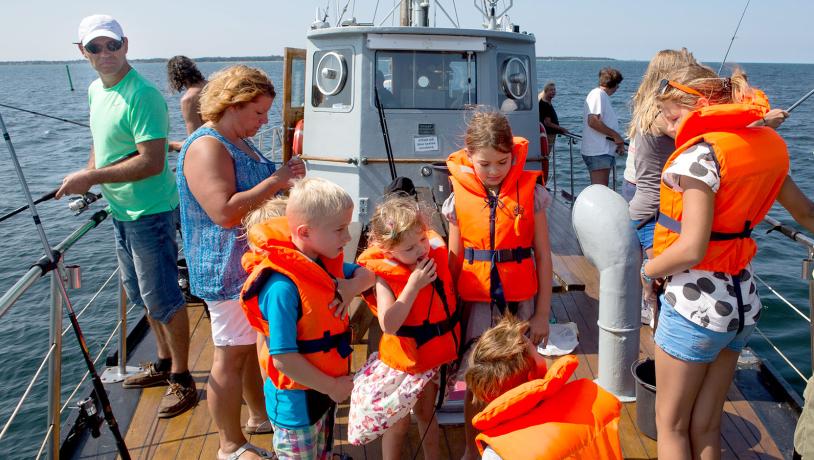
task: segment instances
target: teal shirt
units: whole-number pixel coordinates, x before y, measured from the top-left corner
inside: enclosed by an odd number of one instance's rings
[[[100,79],[95,80],[88,89],[90,112],[90,122],[94,148],[95,166],[98,169],[121,160],[137,151],[137,144],[151,140],[167,138],[169,129],[169,116],[166,102],[157,87],[142,77],[135,69],[131,69],[115,86],[105,89]],[[178,205],[179,199],[174,175],[168,166],[166,155],[167,147],[165,142],[164,168],[161,173],[135,182],[109,183],[101,184],[102,194],[109,203],[114,218],[121,221],[133,221],[142,216],[174,210]]]

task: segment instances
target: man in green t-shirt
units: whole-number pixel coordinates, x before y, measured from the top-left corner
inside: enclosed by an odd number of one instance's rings
[[[189,324],[183,296],[178,285],[176,230],[179,200],[174,176],[167,163],[167,137],[169,126],[167,106],[159,90],[129,65],[126,58],[129,43],[117,21],[108,15],[93,15],[82,19],[79,28],[79,49],[100,77],[89,86],[90,122],[93,142],[87,167],[65,177],[56,197],[87,192],[91,186],[99,184],[112,212],[120,274],[128,299],[147,308],[150,324],[156,336],[158,360],[124,381],[124,388],[139,388],[169,384],[159,409],[159,418],[173,417],[194,406],[198,399],[196,386],[188,370]]]

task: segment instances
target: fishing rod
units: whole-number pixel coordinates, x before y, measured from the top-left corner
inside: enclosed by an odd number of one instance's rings
[[[379,96],[378,87],[377,89],[378,81],[374,87],[374,94],[381,128],[386,151],[391,180],[395,180],[397,176],[392,148],[385,113]]]
[[[737,34],[750,2],[750,0],[747,0],[746,4],[741,15],[728,47],[725,54],[718,71],[719,76],[722,71],[727,58]]]
[[[76,125],[83,127],[90,128],[89,125],[78,122],[71,120],[50,115],[17,107],[4,104],[0,103],[0,107],[3,107],[24,112],[53,119]]]
[[[37,229],[42,246],[50,263],[43,266],[43,273],[54,270],[53,276],[61,296],[65,303],[69,318],[93,384],[94,392],[100,403],[106,421],[115,440],[118,452],[123,460],[130,460],[130,456],[116,420],[113,413],[107,393],[101,381],[89,352],[89,350],[65,286],[65,282],[60,271],[61,254],[54,252],[48,241],[25,178],[9,134],[4,123],[2,116],[0,114],[0,127],[14,167],[19,180],[35,225]]]
[[[45,194],[33,201],[33,204],[39,204],[46,201],[53,199],[59,189],[60,188],[55,188],[55,189]],[[28,203],[0,217],[0,222],[1,222],[22,212],[29,208]]]
[[[812,95],[813,93],[814,95],[814,89],[810,91],[801,98],[794,103],[785,111],[789,113],[793,110]]]

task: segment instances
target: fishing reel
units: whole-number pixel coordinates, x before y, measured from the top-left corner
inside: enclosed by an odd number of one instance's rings
[[[76,403],[80,413],[76,423],[86,429],[89,429],[93,438],[98,438],[100,435],[100,428],[104,420],[98,413],[95,400],[91,397],[88,397]]]
[[[101,198],[101,194],[95,194],[90,192],[86,192],[86,193],[79,197],[72,199],[68,204],[69,209],[73,211],[77,215],[78,215],[85,211],[90,205],[96,201]]]

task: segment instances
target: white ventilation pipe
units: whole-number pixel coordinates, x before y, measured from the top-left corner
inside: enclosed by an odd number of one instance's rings
[[[641,326],[641,284],[640,277],[641,255],[639,242],[628,214],[628,204],[619,194],[602,185],[591,185],[582,191],[576,199],[572,211],[572,223],[584,256],[599,270],[599,309],[597,322],[599,330],[599,366],[597,383],[624,402],[635,400],[635,381],[630,371],[632,363],[639,358],[639,330]]]

